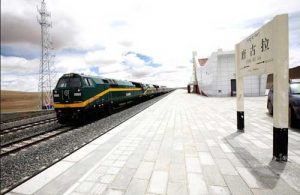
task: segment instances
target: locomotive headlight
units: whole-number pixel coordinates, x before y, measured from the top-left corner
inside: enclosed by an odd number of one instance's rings
[[[74,96],[81,96],[81,92],[77,92],[79,93],[74,93]]]
[[[53,97],[59,97],[59,93],[58,95],[57,90],[54,90]]]

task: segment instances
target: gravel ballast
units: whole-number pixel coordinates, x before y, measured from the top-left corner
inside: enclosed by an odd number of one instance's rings
[[[51,114],[40,115],[42,116],[37,116],[29,118],[24,119],[11,122],[1,124],[1,131],[6,130],[4,129],[12,128],[18,126],[24,125],[37,122],[48,119],[56,117],[56,114],[54,113],[49,113]]]
[[[21,112],[1,113],[1,124],[10,123],[10,122],[19,121],[23,119],[33,118],[34,117],[39,116],[46,115],[54,113],[54,110],[41,110],[37,111],[33,111]]]
[[[23,139],[39,134],[46,132],[48,132],[63,126],[56,121],[53,121],[46,124],[41,124],[43,125],[36,126],[29,128],[23,129],[19,131],[12,133],[1,135],[1,146]]]
[[[22,150],[13,155],[5,156],[1,158],[1,193],[6,192],[22,182],[35,175],[58,160],[64,158],[68,154],[72,153],[92,140],[93,140],[140,112],[168,95],[166,94],[141,103],[133,106],[127,109],[114,114],[105,118],[103,118],[87,125],[80,127],[51,139],[30,147],[25,150]]]

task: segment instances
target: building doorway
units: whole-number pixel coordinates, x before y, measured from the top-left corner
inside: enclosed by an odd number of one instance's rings
[[[231,79],[231,96],[236,96],[236,79]]]

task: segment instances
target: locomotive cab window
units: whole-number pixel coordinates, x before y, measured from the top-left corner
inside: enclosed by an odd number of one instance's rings
[[[87,78],[83,78],[84,82],[86,86],[90,86]]]
[[[91,81],[93,80],[89,78],[85,78],[83,79],[86,86],[93,87],[94,85],[93,81]]]
[[[106,84],[109,84],[108,80],[104,79],[103,78],[103,82]]]
[[[94,81],[93,83],[92,79],[89,78],[87,79],[89,83],[90,84],[88,85],[93,87],[94,85]]]
[[[58,83],[57,86],[59,88],[74,87],[81,87],[81,81],[79,77],[74,77],[72,78],[61,78]]]

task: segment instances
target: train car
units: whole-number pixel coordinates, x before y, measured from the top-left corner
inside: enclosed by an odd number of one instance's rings
[[[113,106],[122,103],[129,101],[141,99],[145,94],[146,89],[144,85],[140,83],[118,80],[104,78],[91,76],[82,75],[74,73],[70,73],[68,74],[64,74],[59,80],[53,92],[54,107],[57,114],[58,121],[61,123],[65,123],[71,119],[72,120],[84,121],[86,116],[90,113],[100,112],[104,111],[111,113]]]

